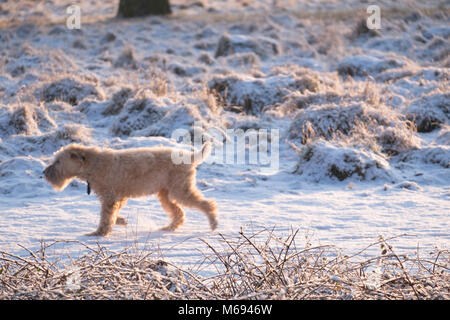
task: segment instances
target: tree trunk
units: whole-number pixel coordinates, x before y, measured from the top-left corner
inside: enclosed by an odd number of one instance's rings
[[[170,14],[171,10],[169,0],[120,0],[118,13],[118,17],[122,17],[126,18],[131,17],[137,17],[151,15],[161,15]]]

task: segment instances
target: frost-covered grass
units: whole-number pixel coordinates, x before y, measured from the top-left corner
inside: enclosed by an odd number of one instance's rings
[[[388,299],[449,299],[449,251],[440,251],[427,253],[417,252],[413,255],[400,254],[390,243],[390,239],[381,238],[353,255],[347,255],[333,245],[314,245],[308,242],[300,248],[298,238],[298,230],[292,230],[289,235],[281,237],[271,230],[264,229],[254,233],[240,232],[238,237],[228,237],[220,234],[220,243],[215,246],[202,239],[210,250],[198,264],[212,264],[218,273],[210,278],[194,274],[153,256],[154,252],[140,251],[133,247],[124,248],[119,251],[112,251],[100,245],[90,246],[82,243],[88,252],[80,257],[53,260],[46,255],[56,243],[41,243],[41,248],[36,251],[28,250],[29,256],[20,256],[0,251],[0,268],[1,274],[0,299],[219,299]],[[378,247],[379,254],[368,259],[363,256],[368,247]]]

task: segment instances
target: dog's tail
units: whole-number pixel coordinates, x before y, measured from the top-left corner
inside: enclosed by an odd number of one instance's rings
[[[210,155],[211,151],[211,143],[208,141],[204,143],[201,150],[199,151],[193,152],[192,159],[191,159],[194,166],[196,166],[200,164]]]

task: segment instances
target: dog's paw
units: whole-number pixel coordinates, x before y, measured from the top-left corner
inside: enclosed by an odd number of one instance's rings
[[[216,220],[211,220],[210,222],[210,226],[212,231],[216,230],[218,226],[218,221]]]
[[[100,236],[97,231],[93,232],[84,234],[84,236],[90,236],[91,237],[96,236]]]
[[[172,232],[176,230],[176,228],[170,225],[160,228],[160,231]]]
[[[123,217],[119,217],[121,216],[117,217],[116,221],[116,225],[126,226],[127,224],[127,220]]]
[[[98,230],[90,233],[85,234],[85,236],[106,236],[110,233],[99,231]]]

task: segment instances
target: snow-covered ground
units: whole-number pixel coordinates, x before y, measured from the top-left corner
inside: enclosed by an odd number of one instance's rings
[[[252,231],[274,228],[281,235],[298,228],[305,242],[336,245],[345,252],[355,253],[377,240],[379,235],[386,237],[402,235],[391,242],[400,253],[427,252],[435,248],[448,249],[450,241],[450,173],[449,8],[444,1],[380,1],[382,30],[373,31],[364,27],[367,1],[173,1],[174,16],[119,20],[112,19],[119,1],[81,2],[82,24],[80,30],[69,30],[64,22],[70,1],[54,0],[31,5],[31,1],[0,1],[0,204],[0,250],[25,255],[24,246],[32,250],[40,248],[42,241],[68,240],[51,247],[54,254],[76,256],[86,249],[80,242],[92,245],[98,243],[114,250],[129,246],[151,251],[185,268],[208,273],[212,268],[201,263],[209,250],[203,240],[214,245],[222,235],[233,238],[242,228]],[[42,171],[55,151],[71,142],[117,148],[175,144],[171,134],[177,129],[193,130],[194,121],[205,129],[238,130],[279,129],[279,167],[269,171],[257,164],[203,163],[198,170],[198,186],[207,197],[216,199],[220,214],[218,231],[211,232],[204,214],[188,209],[186,224],[176,232],[158,231],[169,221],[155,197],[130,199],[121,214],[128,218],[128,227],[116,226],[108,238],[95,238],[83,236],[97,227],[100,205],[94,195],[86,195],[86,184],[75,180],[62,192],[56,192],[44,181]],[[376,253],[374,247],[364,254]]]

